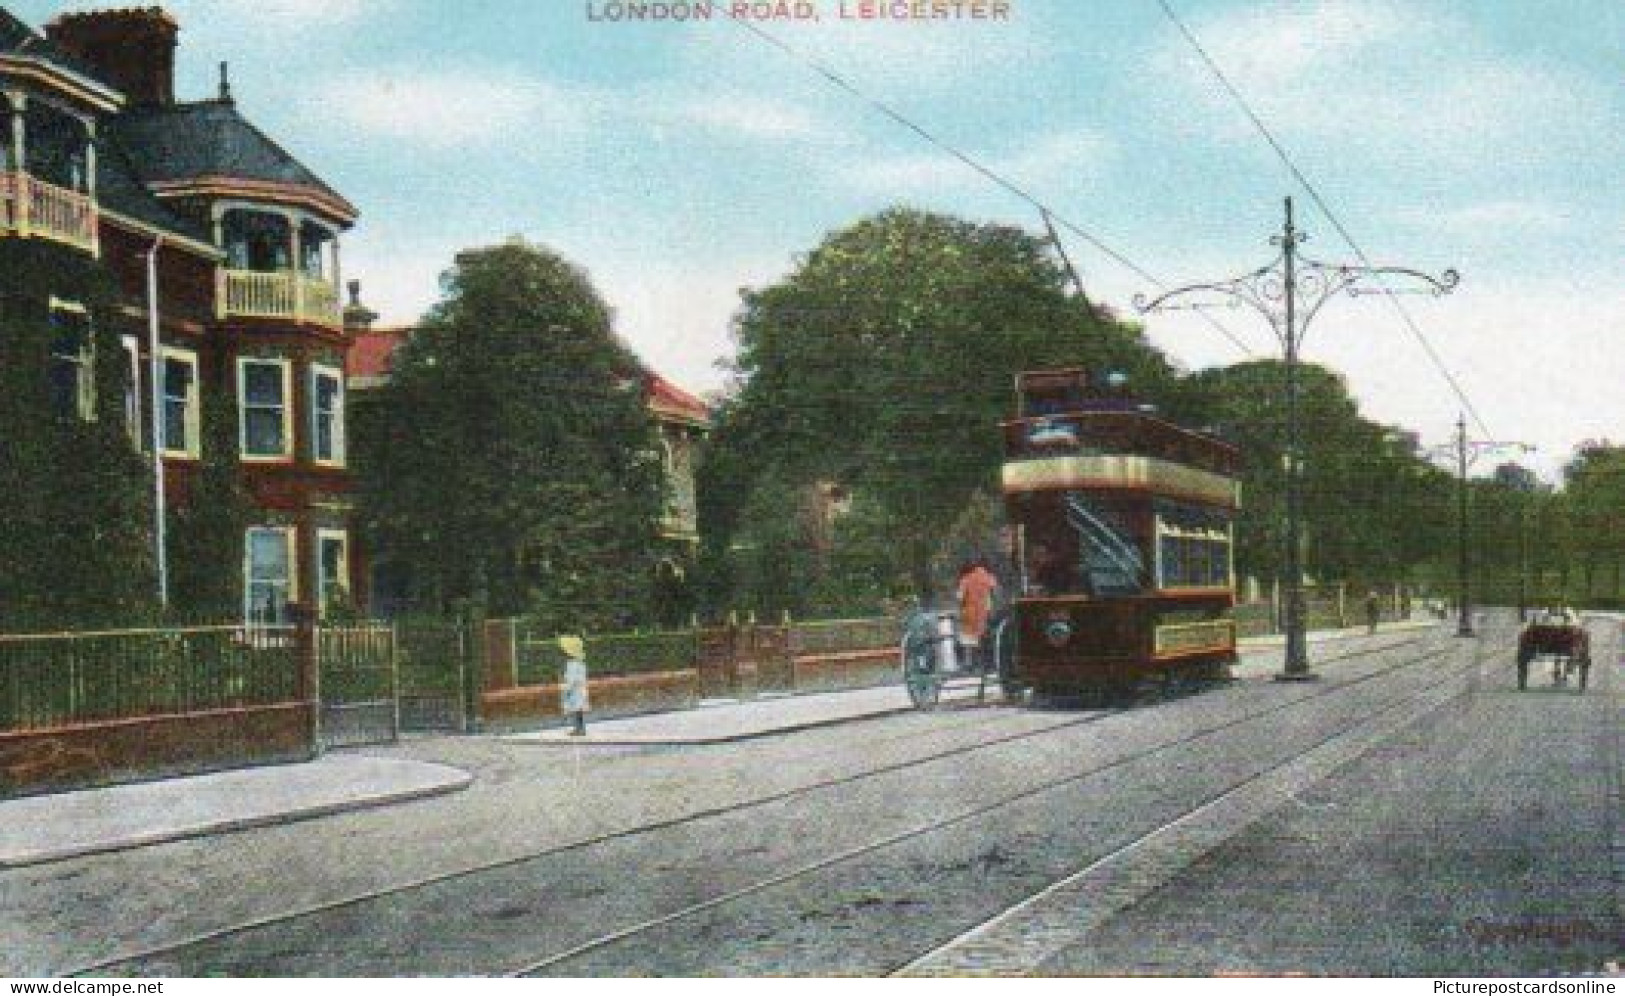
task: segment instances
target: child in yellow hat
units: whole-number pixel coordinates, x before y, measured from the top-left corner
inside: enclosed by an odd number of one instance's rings
[[[560,690],[561,698],[561,710],[571,723],[570,736],[582,736],[586,735],[585,716],[590,707],[588,692],[588,675],[584,649],[584,642],[579,636],[567,635],[558,637],[557,643],[566,658]]]

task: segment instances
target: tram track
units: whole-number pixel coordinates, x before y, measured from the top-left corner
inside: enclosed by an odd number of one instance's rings
[[[861,771],[832,777],[753,799],[683,814],[672,818],[427,877],[405,883],[238,924],[133,953],[126,953],[79,968],[74,974],[107,972],[228,941],[235,937],[465,879],[624,840],[724,817],[892,774],[952,760],[1077,727],[1098,723],[1123,713],[1123,708],[1091,712],[1064,722],[995,737]],[[1346,679],[1308,687],[1312,690],[1159,745],[959,813],[905,830],[776,875],[768,876],[742,888],[632,926],[521,967],[512,975],[538,971],[651,929],[812,874],[906,840],[969,821],[1013,803],[1191,743],[1433,660],[1433,652],[1424,652]],[[1425,636],[1322,658],[1322,665],[1397,651],[1425,640]]]
[[[1044,784],[1008,794],[984,805],[900,831],[675,911],[601,936],[505,973],[509,977],[533,976],[638,936],[875,853],[976,820],[1009,807],[1181,747],[1187,747],[1206,738],[1429,660],[1425,657],[1405,661],[1267,709],[1258,711],[1196,731],[1177,739]],[[1180,824],[1294,762],[1289,758],[1199,801],[1190,809],[1149,831],[1087,867],[1085,872],[1120,854],[1132,852],[1150,838]],[[1387,702],[1375,716],[1367,715],[1342,726],[1307,748],[1311,751],[1413,704],[1413,694],[1404,691]],[[1452,669],[1448,677],[1476,672],[1482,662],[1482,650]],[[935,947],[888,974],[907,974],[935,953]],[[1465,687],[1455,695],[1465,694],[1471,687]]]

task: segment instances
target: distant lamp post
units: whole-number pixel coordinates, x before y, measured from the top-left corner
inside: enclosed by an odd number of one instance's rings
[[[1331,297],[1344,291],[1351,296],[1423,292],[1437,297],[1454,289],[1460,276],[1452,269],[1436,277],[1408,268],[1330,264],[1299,257],[1297,247],[1309,237],[1294,227],[1292,198],[1287,197],[1283,232],[1269,240],[1282,251],[1271,263],[1236,278],[1175,288],[1152,299],[1137,294],[1133,303],[1140,313],[1249,305],[1266,319],[1284,349],[1286,430],[1284,457],[1286,485],[1286,534],[1284,542],[1286,650],[1281,680],[1311,680],[1307,650],[1302,558],[1302,512],[1298,366],[1299,352],[1307,326]],[[1401,277],[1415,280],[1419,286],[1402,292],[1385,285],[1384,277]]]
[[[1463,414],[1458,419],[1455,443],[1429,449],[1427,455],[1437,457],[1454,452],[1458,481],[1458,637],[1472,637],[1476,635],[1472,623],[1471,563],[1469,537],[1468,469],[1484,454],[1514,450],[1527,454],[1536,450],[1535,445],[1514,441],[1469,440],[1466,429],[1466,420]],[[1522,527],[1520,523],[1519,588],[1520,620],[1526,617],[1525,601]]]

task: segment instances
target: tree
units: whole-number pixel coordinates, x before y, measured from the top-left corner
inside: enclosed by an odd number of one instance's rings
[[[732,543],[755,547],[744,513],[762,482],[796,486],[831,483],[851,493],[868,521],[890,524],[880,555],[921,596],[931,595],[933,556],[977,489],[994,490],[1002,450],[996,424],[1010,412],[1013,375],[1023,369],[1060,366],[1122,369],[1150,395],[1172,378],[1172,370],[1136,328],[1104,320],[1066,288],[1066,278],[1046,242],[1019,229],[896,208],[829,234],[782,282],[744,294],[735,329],[738,345],[736,395],[719,413],[702,490],[702,528],[715,566]],[[863,564],[872,584],[873,558],[845,549],[848,557]]]
[[[6,439],[0,461],[0,492],[8,505],[0,521],[0,630],[122,625],[149,618],[155,609],[155,584],[151,542],[150,477],[127,432],[122,406],[127,384],[112,282],[104,268],[82,253],[35,240],[0,239],[0,431]],[[84,406],[74,398],[61,357],[79,356],[78,378],[85,378]],[[85,309],[81,312],[52,305],[52,298]]]
[[[1565,466],[1563,503],[1568,521],[1568,560],[1579,568],[1582,589],[1575,594],[1588,603],[1616,605],[1625,597],[1625,494],[1625,447],[1604,440],[1586,442],[1577,447],[1573,459]]]
[[[655,531],[664,501],[658,446],[642,395],[642,367],[611,330],[611,314],[583,271],[550,250],[517,241],[461,254],[443,279],[443,296],[396,358],[392,377],[360,430],[361,505],[370,542],[405,570],[419,602],[442,609],[469,598],[499,613],[530,612],[549,625],[602,628],[647,615],[655,567]]]
[[[1340,376],[1320,366],[1300,365],[1299,416],[1304,427],[1302,487],[1308,572],[1314,576],[1366,584],[1401,579],[1446,548],[1452,536],[1449,497],[1454,493],[1447,474],[1423,461],[1406,435],[1363,418]],[[1284,536],[1284,364],[1272,359],[1203,371],[1184,380],[1171,406],[1184,422],[1215,427],[1243,451],[1242,491],[1244,506],[1237,524],[1237,573],[1264,578],[1281,577]]]

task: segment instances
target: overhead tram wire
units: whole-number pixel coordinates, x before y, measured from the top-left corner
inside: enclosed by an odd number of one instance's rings
[[[1194,49],[1225,90],[1239,106],[1295,179],[1303,188],[1364,266],[1375,269],[1375,264],[1353,237],[1316,187],[1301,170],[1274,134],[1193,33],[1178,16],[1167,0],[1156,0],[1165,15]],[[1493,435],[1462,386],[1421,330],[1414,318],[1395,293],[1387,289],[1379,274],[1375,279],[1413,337],[1445,380],[1463,407],[1486,437]]]
[[[1052,220],[1137,276],[1160,289],[1166,289],[1167,285],[1140,265],[1087,230],[1054,211],[1025,189],[913,121],[886,103],[866,93],[823,62],[802,52],[766,30],[748,20],[729,16],[729,20],[823,77],[833,85],[914,134],[929,144],[952,157],[989,181],[1037,210],[1047,223]],[[1198,310],[1198,314],[1248,358],[1255,354],[1237,335],[1204,311]]]

